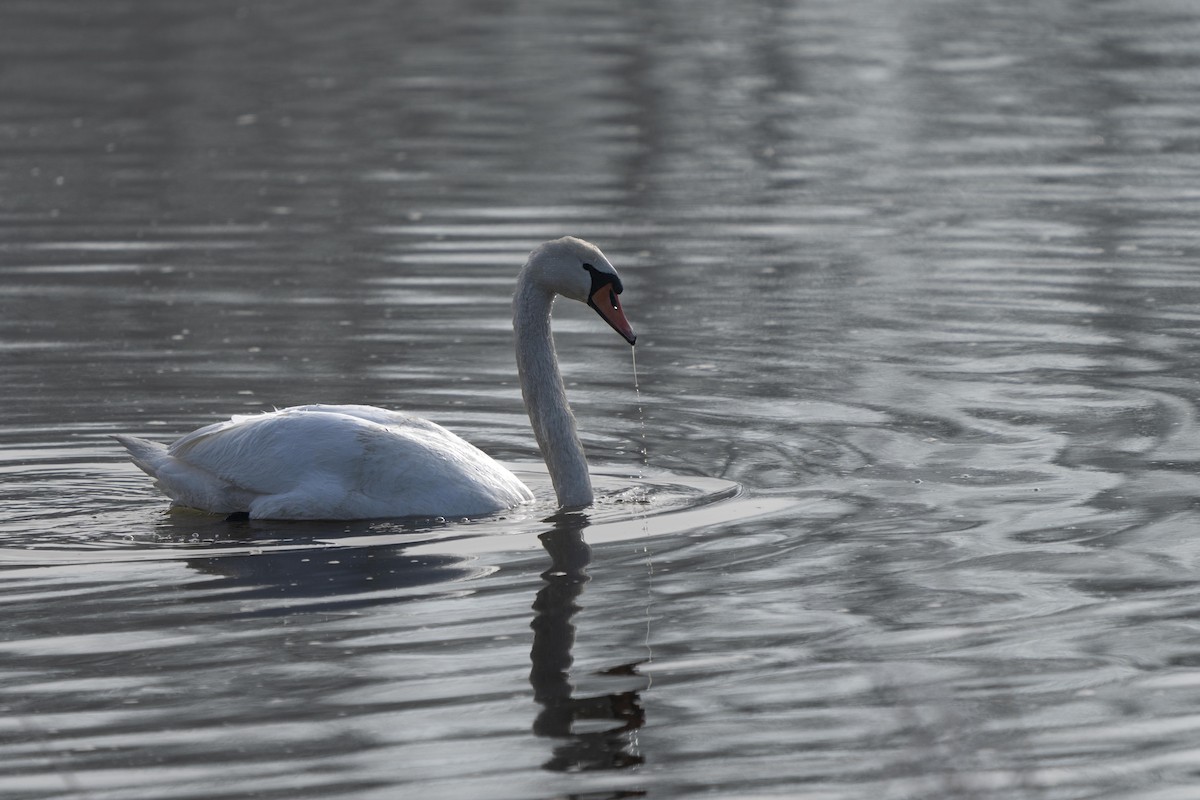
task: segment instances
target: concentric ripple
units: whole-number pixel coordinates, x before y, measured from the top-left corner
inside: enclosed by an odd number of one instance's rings
[[[0,528],[0,564],[39,565],[206,558],[301,551],[349,550],[393,546],[452,555],[540,548],[537,537],[555,517],[556,509],[548,474],[541,464],[509,465],[535,491],[535,503],[505,512],[477,518],[384,520],[346,522],[238,520],[182,508],[170,508],[168,500],[145,488],[148,479],[127,466],[74,461],[56,466],[42,459],[43,469],[23,473],[40,475],[38,494],[28,494]],[[594,470],[596,504],[578,515],[578,527],[587,527],[589,540],[611,542],[636,537],[650,537],[779,512],[796,504],[769,498],[748,499],[740,485],[726,480],[647,471],[637,476],[617,471]],[[53,511],[45,506],[47,496],[55,496],[64,506]],[[109,496],[106,503],[96,504],[96,495]],[[30,519],[40,519],[44,524],[31,527]]]

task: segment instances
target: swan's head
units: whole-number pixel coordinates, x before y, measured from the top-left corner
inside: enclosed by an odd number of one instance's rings
[[[632,346],[637,338],[624,314],[619,299],[623,287],[619,275],[598,247],[581,239],[569,236],[541,244],[530,256],[526,268],[537,283],[546,289],[589,305]]]

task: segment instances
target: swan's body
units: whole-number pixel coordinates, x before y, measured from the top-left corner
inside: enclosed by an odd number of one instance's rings
[[[194,431],[169,446],[129,436],[117,436],[137,464],[177,504],[216,513],[248,513],[252,519],[357,519],[412,516],[471,516],[510,508],[534,499],[531,491],[510,471],[455,434],[431,422],[394,411],[359,405],[305,405],[258,415],[241,416]],[[524,401],[561,507],[586,507],[593,499],[585,457],[567,401],[550,334],[550,311],[556,294],[587,302],[632,344],[635,338],[616,298],[622,287],[616,272],[595,245],[568,237],[541,245],[530,256],[520,274],[513,302],[518,364]]]
[[[231,420],[203,427],[167,446],[132,437],[119,437],[139,467],[155,478],[159,487],[178,505],[219,513],[245,512],[255,519],[361,519],[398,516],[476,515],[511,507],[533,499],[532,493],[514,474],[472,445],[443,427],[416,417],[369,406],[308,405],[257,415],[235,416]]]

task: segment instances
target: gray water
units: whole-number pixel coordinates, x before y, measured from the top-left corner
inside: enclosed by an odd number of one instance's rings
[[[0,7],[0,700],[0,795],[17,798],[678,798],[1194,798],[1200,795],[1200,259],[1200,7],[1184,0],[643,2],[296,2],[12,0]],[[533,506],[482,520],[248,524],[174,511],[108,436],[128,432],[164,441],[232,414],[315,401],[368,403],[416,412],[449,426],[521,472],[539,497]],[[558,304],[557,347],[600,493],[595,508],[559,519],[519,398],[508,317],[513,277],[534,244],[569,232],[596,241],[623,274],[625,308],[637,331],[638,396],[628,347],[584,306]]]

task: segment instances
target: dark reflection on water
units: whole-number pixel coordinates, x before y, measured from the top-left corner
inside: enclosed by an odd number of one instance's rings
[[[637,731],[646,721],[639,690],[627,690],[589,697],[577,698],[569,677],[572,662],[571,649],[577,632],[571,618],[580,610],[577,603],[589,579],[586,569],[591,559],[591,550],[583,539],[587,516],[573,514],[557,516],[553,529],[539,536],[552,560],[551,568],[541,574],[546,585],[538,592],[534,605],[531,683],[535,700],[544,707],[533,723],[535,735],[566,741],[555,746],[553,756],[543,767],[556,771],[598,770],[630,767],[643,763],[643,756],[630,752],[629,733]],[[608,668],[606,675],[637,677],[637,662]],[[580,723],[599,726],[592,730],[576,730]]]
[[[1200,718],[1197,629],[1200,270],[1200,10],[1175,0],[1030,3],[1002,0],[683,2],[183,2],[12,0],[0,8],[0,618],[0,788],[18,797],[619,797],[1001,798],[1174,800],[1195,794]],[[228,414],[305,402],[366,402],[425,414],[512,463],[537,460],[514,380],[508,294],[519,263],[537,241],[567,232],[595,239],[622,271],[638,342],[639,398],[627,352],[582,306],[556,308],[556,341],[582,435],[606,491],[585,521],[545,523],[548,506],[484,522],[271,528],[174,515],[108,436],[123,431],[164,441]]]
[[[296,552],[273,552],[268,555],[232,556],[187,561],[188,566],[200,572],[227,579],[222,588],[226,600],[233,601],[276,600],[280,605],[269,605],[261,613],[285,615],[295,613],[292,604],[299,600],[308,613],[346,612],[369,605],[394,602],[398,592],[464,579],[472,574],[472,570],[463,567],[463,559],[450,556],[413,558],[405,556],[402,546],[321,549],[319,553],[303,550]]]

